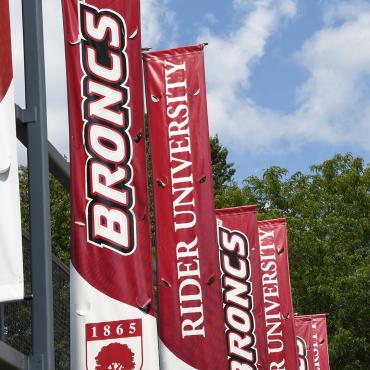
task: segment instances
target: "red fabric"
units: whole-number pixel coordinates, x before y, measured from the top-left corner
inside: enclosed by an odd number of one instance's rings
[[[225,319],[227,341],[228,345],[229,365],[228,369],[234,369],[237,363],[249,369],[267,369],[267,351],[263,305],[263,299],[260,276],[260,263],[256,206],[244,206],[234,208],[220,209],[216,211],[220,252]],[[251,318],[253,327],[245,332],[231,323],[228,318],[230,306],[241,310]],[[230,279],[249,289],[247,291],[242,290],[239,296],[244,298],[244,302],[233,299],[232,290],[233,284]],[[240,346],[243,351],[233,350],[231,339],[236,335],[248,339],[249,345]],[[233,267],[239,270],[244,268],[243,260],[246,262],[246,273],[242,275],[228,271],[228,259]],[[250,325],[243,325],[245,329]],[[228,243],[232,246],[231,252]]]
[[[312,338],[314,365],[314,370],[330,370],[329,358],[328,347],[328,338],[327,333],[326,314],[316,314],[314,315],[306,315],[301,317],[305,318],[309,318],[311,320],[312,334]]]
[[[63,5],[68,91],[70,130],[72,224],[72,264],[87,282],[108,296],[125,303],[147,310],[154,316],[153,302],[151,256],[149,232],[149,213],[146,172],[142,77],[140,19],[139,0],[126,1],[114,0],[107,1],[99,0],[89,0],[83,3],[76,0],[63,0]],[[106,207],[114,207],[121,211],[127,208],[133,217],[133,229],[128,233],[133,240],[127,248],[118,247],[108,248],[103,241],[97,246],[89,241],[87,236],[92,225],[87,215],[87,206],[91,206],[92,198],[87,192],[90,174],[87,162],[93,155],[87,153],[87,137],[83,127],[92,127],[97,123],[112,130],[124,140],[124,149],[131,152],[123,160],[113,164],[108,161],[91,159],[91,163],[103,164],[112,171],[120,169],[126,171],[126,178],[111,186],[121,192],[128,187],[133,190],[129,198],[133,206],[117,206],[117,202],[111,202],[104,197],[96,198],[97,204],[102,203]],[[89,73],[83,64],[82,52],[90,47],[98,52],[97,61],[108,69],[107,56],[107,49],[112,47],[109,42],[114,45],[112,33],[106,32],[101,41],[95,43],[91,38],[86,41],[80,39],[82,27],[82,6],[86,6],[91,14],[98,10],[99,14],[94,20],[96,27],[101,16],[106,15],[113,19],[121,27],[120,22],[126,26],[117,33],[124,39],[120,47],[110,52],[120,58],[120,63],[123,81],[110,84],[106,81]],[[82,92],[85,81],[98,82],[106,87],[113,86],[118,91],[123,85],[126,90],[122,101],[109,109],[124,116],[124,123],[122,127],[95,117],[89,120],[81,118],[90,113],[89,99],[95,100],[99,98]],[[129,119],[123,108],[124,104],[127,108]],[[123,75],[127,75],[126,81]]]
[[[160,338],[172,353],[189,365],[199,370],[208,369],[219,370],[227,368],[227,363],[218,261],[216,233],[216,223],[213,199],[213,188],[207,115],[203,52],[203,45],[186,47],[144,54],[147,89],[147,102],[152,152],[154,193],[157,236],[160,326]],[[189,283],[192,278],[192,284],[182,291],[183,295],[201,292],[201,300],[180,301],[181,284]],[[177,250],[184,251],[180,243],[194,243],[194,257],[181,257]],[[187,320],[197,323],[198,334],[185,325]],[[189,272],[189,276],[185,277],[179,271],[188,268],[193,271],[199,268],[199,272]],[[192,307],[199,312],[181,314],[181,307],[186,310]],[[179,132],[174,128],[179,122],[183,125]],[[170,64],[179,66],[171,70]]]
[[[258,222],[261,265],[262,275],[262,286],[264,297],[264,305],[266,325],[266,331],[269,369],[273,368],[273,363],[283,364],[288,369],[295,369],[297,366],[297,349],[294,325],[294,315],[289,272],[287,230],[286,219],[277,219],[279,220],[262,221]]]
[[[1,65],[0,72],[0,103],[8,90],[8,89],[13,77],[12,65],[11,44],[11,36],[9,10],[9,4],[8,0],[2,0],[0,3],[0,58]]]
[[[314,370],[313,346],[312,345],[313,338],[312,337],[312,332],[311,319],[303,317],[297,316],[295,318],[295,330],[297,338],[298,351],[299,363],[299,370]],[[304,355],[300,352],[304,345]]]

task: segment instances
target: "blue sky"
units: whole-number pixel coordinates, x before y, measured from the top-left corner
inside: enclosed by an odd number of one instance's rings
[[[365,158],[365,162],[369,162],[370,118],[370,2],[361,0],[180,0],[142,0],[143,45],[159,49],[201,42],[209,42],[206,52],[206,58],[209,122],[212,135],[217,132],[222,142],[230,150],[230,158],[237,169],[237,179],[241,180],[250,175],[261,175],[264,169],[272,165],[288,168],[291,172],[308,170],[309,165],[321,162],[332,157],[336,153],[352,152]],[[62,25],[59,0],[44,0],[46,57],[48,94],[49,138],[61,152],[68,153],[68,143]],[[22,53],[20,48],[14,48],[16,79],[16,99],[22,105]],[[20,0],[12,0],[13,30],[19,28]],[[13,32],[13,45],[19,45],[22,32]]]

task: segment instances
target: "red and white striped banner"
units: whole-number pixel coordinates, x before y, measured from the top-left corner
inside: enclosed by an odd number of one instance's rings
[[[156,219],[158,264],[158,284],[160,320],[160,350],[162,370],[188,370],[192,369],[205,370],[223,370],[227,368],[227,360],[223,313],[222,307],[216,231],[216,222],[213,199],[213,188],[207,115],[204,67],[203,45],[192,46],[144,54],[147,90],[147,99],[153,167],[153,181]]]
[[[8,0],[2,0],[0,3],[0,58],[1,62],[0,73],[0,202],[1,206],[0,219],[0,245],[1,249],[0,270],[0,302],[24,299],[22,240],[18,171],[17,148],[15,118],[13,73],[11,49],[11,36],[9,10],[9,4]]]
[[[267,352],[263,303],[260,273],[260,263],[256,206],[245,206],[233,208],[216,210],[221,272],[222,273],[221,284],[222,284],[226,335],[228,352],[228,369],[232,370],[243,369],[267,369]]]
[[[89,0],[85,1],[63,0],[68,89],[70,134],[72,221],[71,310],[71,369],[116,368],[158,370],[157,334],[152,283],[151,254],[149,231],[149,209],[146,179],[141,50],[140,11],[139,0]]]
[[[301,317],[311,319],[312,335],[312,346],[313,350],[314,370],[330,370],[329,360],[328,343],[327,329],[326,316],[325,314],[317,314],[313,315],[306,315]]]
[[[312,336],[312,332],[311,319],[305,317],[295,316],[295,329],[297,341],[297,346],[299,367],[298,370],[314,370],[314,363],[312,347],[312,343],[313,339]]]
[[[297,349],[294,322],[294,315],[290,282],[288,256],[287,227],[285,218],[276,220],[262,221],[258,222],[260,252],[262,276],[262,285],[264,300],[264,306],[266,325],[266,333],[268,357],[268,369],[272,370],[277,369],[293,369],[297,368]]]

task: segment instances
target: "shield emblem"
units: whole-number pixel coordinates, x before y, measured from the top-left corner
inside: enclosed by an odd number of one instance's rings
[[[142,333],[142,323],[141,319],[134,319],[132,320],[124,320],[108,322],[90,323],[86,324],[86,362],[87,370],[138,370],[142,369],[143,358]]]

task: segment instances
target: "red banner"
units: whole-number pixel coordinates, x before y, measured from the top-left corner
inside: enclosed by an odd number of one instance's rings
[[[313,339],[312,336],[312,332],[311,319],[303,317],[295,316],[295,329],[297,341],[298,360],[299,364],[298,370],[314,370],[314,363],[312,343]]]
[[[297,368],[297,349],[294,325],[294,317],[289,272],[288,256],[287,227],[285,219],[278,219],[269,221],[262,221],[258,223],[260,252],[262,276],[262,285],[264,300],[264,304],[268,358],[268,369],[293,369]]]
[[[227,362],[221,294],[216,232],[216,223],[213,199],[213,189],[207,116],[204,68],[203,45],[186,47],[144,54],[147,89],[147,99],[153,167],[153,181],[155,205],[157,239],[161,354],[161,366],[163,370],[207,369],[218,370],[227,368]]]
[[[122,366],[126,369],[158,369],[157,339],[153,303],[151,257],[149,230],[149,211],[146,179],[141,50],[140,14],[139,1],[101,0],[63,0],[70,129],[72,224],[71,309],[71,327],[72,369],[94,369],[98,366]],[[125,358],[119,353],[126,353]]]
[[[11,35],[9,11],[9,4],[8,0],[2,0],[0,3],[0,59],[1,63],[0,72],[0,202],[1,206],[0,219],[0,244],[1,248],[0,271],[0,302],[4,302],[24,299],[23,269],[22,241],[20,202],[18,172],[17,147],[14,100],[14,89],[11,44]]]
[[[222,285],[226,334],[229,364],[227,368],[231,370],[240,369],[267,369],[267,360],[264,312],[263,311],[263,298],[261,284],[257,218],[256,206],[245,206],[233,208],[216,210],[221,271],[222,275],[221,281]]]
[[[313,315],[302,316],[303,318],[307,318],[311,319],[312,335],[312,342],[314,365],[314,370],[330,370],[329,360],[327,331],[326,316],[325,314],[317,314]]]
[[[12,65],[11,42],[11,31],[10,27],[9,4],[9,0],[3,0],[0,4],[0,14],[2,21],[0,24],[0,47],[1,66],[0,73],[0,102],[3,100],[11,85],[13,80],[13,69]]]

